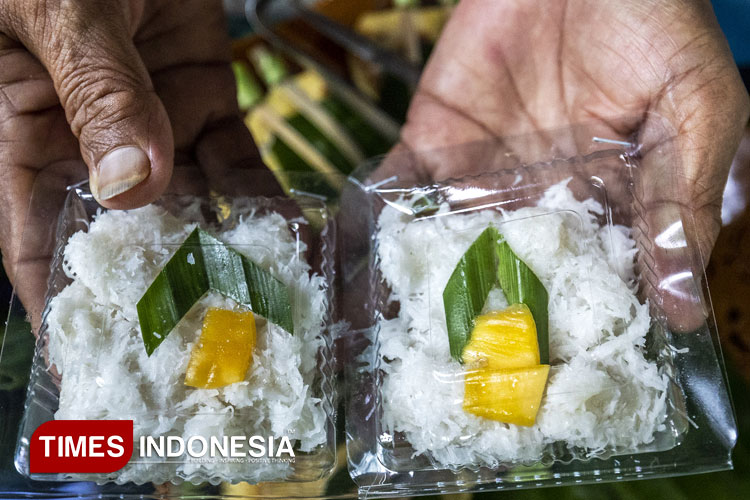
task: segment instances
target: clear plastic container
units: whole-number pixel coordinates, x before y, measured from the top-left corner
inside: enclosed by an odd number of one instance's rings
[[[164,196],[155,206],[128,212],[107,212],[98,205],[85,184],[71,187],[57,224],[51,271],[15,457],[17,471],[36,481],[94,481],[98,483],[171,483],[310,482],[327,476],[336,464],[335,410],[336,397],[332,343],[335,224],[323,200],[299,194],[294,203],[287,198]],[[256,317],[257,339],[251,366],[242,382],[215,389],[187,387],[184,383],[186,366],[201,333],[201,321],[208,306],[241,311],[248,308],[212,290],[194,305],[150,357],[145,354],[133,301],[137,301],[169,257],[176,251],[196,224],[260,266],[289,287],[294,333]],[[112,474],[30,474],[29,439],[41,424],[56,419],[130,419],[134,421],[134,450],[129,464]],[[236,435],[244,438],[245,458],[224,457],[218,447],[202,455],[200,443],[178,456],[143,455],[140,448],[146,438],[166,438],[179,435],[185,443],[191,436],[202,436],[207,443]],[[253,459],[247,452],[249,437],[260,436],[269,449],[268,437],[274,436],[277,449],[283,436],[289,437],[294,453]],[[120,487],[120,493],[133,493],[133,484]]]
[[[259,485],[233,482],[258,480],[256,463],[229,474],[214,474],[206,469],[186,473],[166,461],[149,464],[162,475],[156,478],[150,470],[127,484],[111,484],[124,479],[115,475],[29,474],[28,438],[39,425],[55,418],[66,374],[49,369],[56,352],[50,323],[56,314],[50,302],[73,282],[65,271],[64,249],[74,233],[88,230],[99,209],[84,185],[70,188],[61,215],[48,206],[42,181],[32,199],[23,246],[54,255],[28,392],[14,462],[21,475],[13,476],[10,494],[148,497],[315,498],[353,496],[343,457],[343,431],[335,432],[336,370],[343,368],[346,375],[346,448],[349,471],[361,497],[390,497],[548,486],[690,474],[730,468],[737,433],[720,351],[691,215],[677,205],[651,205],[653,168],[665,166],[659,179],[669,190],[684,182],[667,168],[676,156],[665,147],[650,152],[604,143],[572,155],[561,149],[538,148],[538,136],[502,140],[529,154],[511,156],[492,144],[474,144],[439,151],[396,155],[363,167],[351,180],[337,208],[318,197],[295,191],[296,209],[283,199],[249,199],[164,197],[162,206],[188,220],[200,222],[215,236],[245,220],[251,207],[256,215],[280,213],[279,229],[296,243],[308,242],[308,251],[295,246],[284,261],[307,260],[320,278],[325,299],[319,332],[322,342],[314,357],[309,395],[321,411],[324,440],[308,451],[295,447],[295,461],[285,475]],[[490,432],[501,424],[462,414],[466,376],[473,371],[449,357],[441,302],[445,281],[468,246],[490,225],[505,236],[515,252],[537,273],[550,294],[551,373],[534,426],[529,446],[520,434],[504,444]],[[156,234],[145,242],[132,238],[119,247],[134,255],[170,251],[182,241]],[[427,165],[485,174],[453,180],[434,181],[424,175]],[[230,240],[230,247],[255,255],[276,250],[267,242]],[[88,346],[91,362],[107,356],[114,365],[120,360],[102,338]],[[93,390],[120,381],[104,372],[101,381],[81,373],[78,387]],[[550,249],[556,237],[560,248],[580,259],[576,266],[564,264]],[[8,329],[24,321],[19,296],[13,298]],[[634,387],[647,403],[622,409],[611,401],[626,402]],[[579,301],[592,305],[584,312],[562,314],[561,305]],[[149,416],[170,418],[179,411],[162,404]],[[104,313],[101,330],[109,335],[116,321]],[[644,370],[624,371],[626,353]],[[556,267],[567,269],[567,281],[555,285]],[[490,307],[503,309],[502,295],[495,290]],[[15,360],[8,352],[7,335],[2,367]],[[570,375],[566,387],[556,382],[566,369]],[[576,440],[566,434],[575,423],[580,431]],[[351,326],[347,331],[338,321],[342,311]],[[90,270],[101,269],[93,259],[83,261]],[[614,334],[600,331],[607,317]],[[630,318],[617,324],[612,310]],[[607,299],[614,289],[620,299]],[[645,406],[653,411],[637,417]],[[575,287],[575,294],[557,293]],[[555,185],[557,198],[547,193]],[[549,400],[558,399],[553,412]]]
[[[525,164],[492,143],[473,144],[429,152],[405,153],[368,165],[356,173],[342,203],[349,222],[342,221],[344,272],[349,293],[344,297],[346,315],[353,327],[347,339],[347,446],[350,473],[364,498],[477,491],[631,479],[729,469],[737,432],[703,272],[703,261],[693,237],[693,219],[679,204],[661,204],[657,219],[645,204],[653,190],[644,174],[643,153],[627,143],[599,142],[566,159]],[[445,287],[463,255],[485,229],[493,226],[516,254],[537,275],[549,294],[549,375],[532,425],[504,423],[466,408],[492,406],[492,394],[506,394],[509,385],[476,378],[477,370],[491,370],[451,358],[446,322]],[[434,181],[426,172],[451,172],[468,158],[481,159],[479,176]],[[501,288],[494,286],[481,313],[504,310],[508,304]],[[649,169],[677,160],[666,148],[649,154]],[[665,168],[661,180],[671,189],[682,181]],[[489,388],[477,404],[475,399],[480,381]],[[511,139],[517,144],[533,144],[537,136]],[[563,157],[560,151],[545,150],[549,157]]]

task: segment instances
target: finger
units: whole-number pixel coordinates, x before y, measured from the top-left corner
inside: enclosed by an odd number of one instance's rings
[[[559,103],[559,92],[551,87],[557,83],[558,53],[547,50],[530,51],[526,49],[530,29],[534,30],[534,42],[545,48],[557,44],[560,30],[557,21],[564,4],[554,3],[541,17],[533,3],[474,1],[460,3],[454,11],[427,65],[409,110],[407,122],[402,131],[402,141],[412,150],[422,150],[480,141],[516,156],[523,164],[550,158],[551,146],[563,144],[560,137],[548,137],[544,131],[562,126],[569,120]],[[431,158],[427,168],[439,179],[488,172],[488,165],[471,157],[457,157],[447,160],[441,157]],[[517,138],[512,146],[505,143],[512,137]]]
[[[173,125],[178,154],[193,158],[200,171],[200,175],[194,174],[193,178],[202,178],[205,192],[218,195],[241,196],[283,197],[284,193],[273,174],[266,168],[237,107],[234,79],[228,63],[220,60],[210,60],[200,64],[158,70],[154,76],[154,80],[158,94],[164,96],[165,107]],[[279,199],[273,201],[273,208],[290,220],[302,216],[301,208],[291,200]],[[302,239],[311,250],[311,236],[306,225],[301,225],[299,229]],[[179,183],[175,178],[174,187]]]
[[[0,206],[4,207],[0,221],[0,244],[7,273],[31,320],[35,332],[40,322],[55,239],[56,219],[66,195],[65,187],[86,178],[87,172],[84,164],[80,161],[77,142],[70,130],[48,74],[39,62],[18,43],[0,35]],[[39,147],[50,143],[55,147]]]
[[[248,130],[238,116],[230,116],[216,123],[207,124],[196,144],[196,157],[213,189],[220,193],[231,195],[260,196],[283,196],[283,191],[273,175],[265,167]]]
[[[132,41],[139,13],[130,11],[130,2],[100,1],[87,0],[78,2],[65,2],[31,13],[28,5],[16,8],[28,11],[17,13],[18,21],[13,32],[29,50],[35,54],[50,74],[72,131],[79,141],[81,156],[88,166],[92,192],[103,205],[112,208],[129,208],[145,204],[157,198],[170,182],[173,158],[173,142],[169,120],[162,104],[155,93],[148,73]]]
[[[649,278],[645,283],[648,294],[654,304],[665,314],[670,326],[677,331],[692,331],[704,324],[708,310],[702,291],[702,275],[720,228],[722,195],[733,156],[737,150],[750,110],[748,96],[726,47],[714,47],[710,52],[721,54],[708,64],[703,61],[674,85],[669,84],[663,93],[669,97],[656,100],[641,130],[643,176],[637,182],[637,195],[642,206],[643,224],[638,233],[641,250],[639,264],[644,276]]]
[[[600,95],[597,89],[583,90],[588,106],[568,106],[579,86],[575,81],[564,80],[561,60],[565,46],[563,32],[576,29],[565,24],[566,15],[575,18],[576,12],[566,13],[567,3],[556,3],[541,15],[533,2],[494,2],[486,1],[462,2],[455,10],[431,56],[409,109],[408,118],[401,135],[402,143],[415,152],[461,145],[461,154],[451,154],[450,150],[434,155],[423,155],[422,168],[439,180],[479,174],[556,158],[566,158],[604,148],[591,142],[592,135],[624,140],[633,129],[632,119],[610,120],[611,116],[622,114],[619,109],[596,104]],[[529,36],[533,37],[538,50],[527,50]]]
[[[241,117],[237,105],[234,77],[227,60],[220,59],[229,52],[228,44],[224,46],[213,40],[214,54],[204,54],[206,59],[186,65],[171,66],[164,61],[149,61],[155,68],[152,77],[157,94],[161,96],[174,131],[175,146],[178,153],[191,157],[199,165],[207,182],[207,188],[223,194],[236,194],[274,196],[284,194],[272,175],[268,174],[251,136]]]

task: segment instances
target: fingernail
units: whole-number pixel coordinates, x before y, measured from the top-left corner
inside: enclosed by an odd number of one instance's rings
[[[108,200],[131,189],[149,176],[150,172],[150,160],[142,149],[134,146],[123,146],[112,150],[105,155],[99,163],[92,176],[91,188],[96,199],[103,200]]]

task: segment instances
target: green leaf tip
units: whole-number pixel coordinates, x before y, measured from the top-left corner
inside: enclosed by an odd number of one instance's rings
[[[504,294],[509,305],[522,303],[529,307],[536,325],[541,364],[549,364],[548,317],[548,293],[539,279],[529,267],[515,254],[506,241],[502,241],[496,246],[498,283]]]
[[[196,228],[186,239],[156,277],[137,304],[139,322],[146,352],[150,356],[184,316],[203,295],[210,290],[218,292],[250,308],[253,312],[294,334],[290,295],[288,287],[259,266],[205,231]]]
[[[456,360],[462,363],[462,353],[465,346],[469,342],[476,318],[480,313],[492,288],[500,286],[509,304],[523,303],[529,307],[536,325],[540,352],[540,362],[546,365],[549,361],[548,322],[548,294],[542,283],[529,267],[516,255],[495,227],[490,226],[481,233],[458,262],[443,292],[443,297],[451,355]]]
[[[489,227],[475,240],[459,261],[443,291],[443,298],[452,357],[460,362],[464,346],[468,343],[475,319],[483,307],[489,293],[497,282],[495,246],[500,237],[498,231],[493,227]]]

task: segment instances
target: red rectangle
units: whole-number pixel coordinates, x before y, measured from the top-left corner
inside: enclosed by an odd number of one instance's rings
[[[130,460],[133,449],[133,420],[53,420],[43,424],[35,430],[30,443],[30,473],[110,473],[121,469]]]

